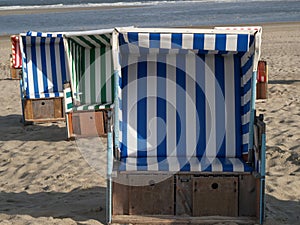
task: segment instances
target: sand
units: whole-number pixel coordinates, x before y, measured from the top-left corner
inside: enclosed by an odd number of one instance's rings
[[[19,90],[19,82],[15,80],[9,80],[9,65],[10,43],[8,37],[0,37],[0,150],[0,224],[100,224],[105,223],[105,179],[102,171],[90,166],[81,151],[86,143],[65,140],[66,134],[64,122],[29,126],[24,127],[20,122],[21,116],[21,108]],[[262,59],[267,60],[269,67],[269,99],[257,102],[257,113],[264,113],[267,126],[267,166],[266,189],[266,224],[300,224],[300,101],[300,52],[300,23],[286,23],[282,24],[263,24]],[[105,150],[105,141],[99,148],[98,153]],[[103,163],[99,163],[99,168],[104,167]]]

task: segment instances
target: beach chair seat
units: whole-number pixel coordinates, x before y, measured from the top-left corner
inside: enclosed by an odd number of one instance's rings
[[[23,73],[21,81],[21,93],[23,117],[24,124],[35,122],[46,122],[61,121],[65,120],[63,105],[63,85],[65,81],[69,80],[67,68],[62,34],[58,33],[46,33],[29,31],[29,32],[20,34],[20,43],[22,55],[22,69]]]
[[[106,134],[106,111],[111,109],[113,105],[113,72],[112,65],[111,40],[112,29],[108,29],[106,30],[99,30],[79,32],[71,32],[65,34],[65,47],[67,54],[69,70],[71,71],[69,90],[70,93],[68,97],[72,99],[67,101],[67,96],[65,96],[65,102],[72,102],[72,108],[66,108],[66,112],[68,133],[68,138],[95,136],[102,136]]]
[[[124,171],[141,171],[145,172],[149,171],[156,172],[160,171],[171,172],[234,172],[249,173],[253,171],[253,167],[247,164],[242,158],[238,158],[202,157],[196,157],[194,156],[189,158],[185,157],[174,157],[143,157],[135,158],[129,157],[125,158],[121,158],[119,168],[115,169],[121,172]]]
[[[256,74],[260,51],[260,37],[257,30],[187,29],[118,28],[113,34],[115,79],[118,95],[114,102],[114,130],[108,133],[108,187],[107,191],[108,223],[125,223],[150,224],[154,222],[160,224],[172,224],[176,221],[180,221],[184,224],[192,223],[199,224],[209,224],[215,222],[216,217],[235,223],[244,219],[250,223],[263,222],[264,154],[264,140],[260,144],[260,150],[256,151],[253,143],[255,130],[254,113]],[[263,136],[265,132],[261,132],[259,136]]]

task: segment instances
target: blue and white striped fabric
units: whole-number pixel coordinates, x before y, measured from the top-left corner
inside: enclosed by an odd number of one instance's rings
[[[243,153],[248,153],[251,92],[251,79],[253,70],[254,38],[251,32],[221,33],[213,34],[211,30],[206,33],[174,33],[140,32],[120,32],[119,37],[121,70],[120,74],[118,95],[119,99],[119,140],[122,162],[121,170],[201,171],[214,171],[248,172],[252,169],[245,164],[241,158]]]
[[[23,78],[22,87],[26,98],[30,99],[56,97],[63,97],[63,83],[68,80],[67,75],[68,77],[66,59],[63,41],[62,34],[54,33],[28,32],[25,34],[21,34],[21,46],[23,65]]]

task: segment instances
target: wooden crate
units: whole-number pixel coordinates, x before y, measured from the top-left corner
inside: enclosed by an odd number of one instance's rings
[[[230,175],[218,174],[210,174],[180,173],[170,176],[162,181],[157,183],[151,179],[156,175],[160,175],[153,173],[152,176],[143,174],[138,175],[136,174],[128,173],[120,177],[119,173],[113,184],[113,221],[123,223],[135,221],[139,224],[155,223],[162,224],[174,224],[183,222],[195,224],[212,224],[217,221],[216,218],[220,220],[219,222],[230,221],[238,221],[242,222],[246,217],[248,221],[257,221],[260,215],[256,212],[259,210],[258,180],[252,174],[234,174]],[[137,186],[133,185],[135,180],[139,183],[148,183],[151,185]],[[149,218],[143,221],[145,215]]]
[[[89,137],[104,136],[107,134],[106,121],[107,121],[106,116],[106,112],[103,110],[99,111],[88,111],[72,112],[68,113],[68,125],[69,133],[70,137]]]
[[[193,216],[216,216],[214,215],[223,216],[229,216],[234,217],[238,216],[238,177],[192,177],[193,187],[193,195],[192,212]]]
[[[49,122],[62,121],[66,118],[64,118],[63,104],[63,100],[62,96],[57,98],[53,98],[33,99],[25,99],[22,101],[24,113],[24,117],[25,123],[32,122],[37,122],[35,123],[44,122]]]
[[[128,181],[127,184],[121,184],[117,182],[113,182],[113,215],[174,215],[174,180],[173,176],[168,176],[164,179],[155,180],[152,175],[145,175],[131,174],[127,176]],[[139,183],[141,182],[148,185],[136,185],[138,181]]]

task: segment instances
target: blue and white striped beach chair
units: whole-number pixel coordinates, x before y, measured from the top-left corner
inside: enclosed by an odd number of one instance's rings
[[[32,122],[44,122],[64,120],[63,105],[63,85],[66,80],[69,80],[68,76],[67,67],[62,34],[54,33],[28,32],[20,35],[21,40],[20,44],[22,53],[22,66],[23,76],[21,82],[21,92],[23,115],[23,123]]]
[[[65,33],[65,47],[67,54],[69,70],[70,70],[70,85],[66,86],[67,90],[65,91],[70,93],[65,96],[66,108],[66,113],[68,132],[68,138],[71,138],[75,136],[91,136],[104,135],[106,132],[106,111],[110,109],[113,102],[113,69],[112,62],[111,39],[113,29],[107,29],[103,30],[99,30]]]
[[[264,187],[265,137],[263,119],[255,117],[255,85],[257,66],[260,54],[260,43],[256,31],[237,31],[210,29],[143,29],[139,28],[125,29],[120,28],[113,34],[113,44],[116,93],[114,116],[114,131],[108,130],[108,170],[107,217],[109,223],[183,224],[194,223],[235,222],[263,223],[264,213]]]

